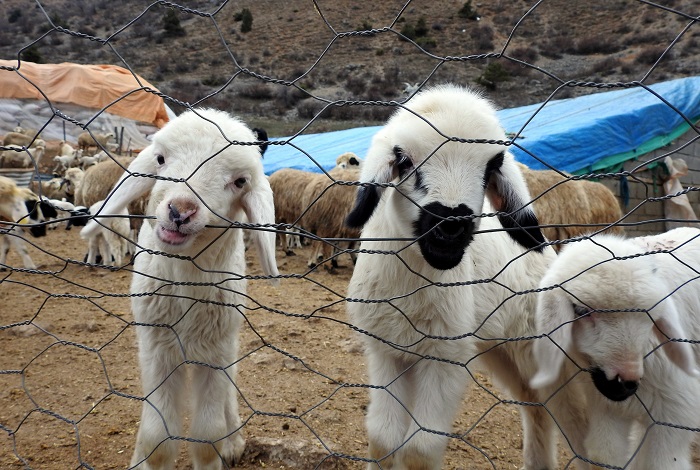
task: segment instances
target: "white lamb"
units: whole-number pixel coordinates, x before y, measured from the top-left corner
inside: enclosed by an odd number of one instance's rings
[[[660,235],[628,239],[602,234],[566,246],[541,282],[542,291],[538,305],[538,329],[550,336],[537,341],[535,351],[541,369],[532,382],[534,386],[545,386],[557,379],[562,365],[574,363],[591,374],[586,381],[591,431],[586,439],[584,455],[596,463],[636,470],[668,469],[689,470],[696,468],[691,461],[690,448],[700,426],[700,383],[697,366],[700,356],[700,319],[697,314],[700,303],[700,230],[693,228],[678,228]]]
[[[193,373],[189,385],[193,411],[189,428],[193,442],[190,449],[195,469],[217,469],[238,461],[245,447],[238,410],[235,380],[239,329],[246,288],[243,230],[231,226],[246,216],[250,224],[274,224],[274,208],[271,189],[263,171],[259,147],[230,142],[255,142],[255,136],[241,121],[221,111],[202,109],[182,113],[154,135],[153,142],[136,157],[115,187],[103,209],[104,213],[114,213],[150,190],[147,215],[139,234],[131,287],[133,311],[136,323],[145,399],[141,421],[131,465],[140,468],[173,468],[182,424],[181,407],[185,402],[188,385],[186,371]],[[274,231],[251,230],[264,274],[278,276],[275,258]],[[89,236],[98,226],[92,220],[81,232]],[[185,361],[194,361],[196,365],[186,366]]]
[[[88,243],[88,253],[86,262],[93,265],[97,263],[97,259],[98,253],[102,258],[102,264],[106,266],[122,266],[129,246],[130,229],[130,225],[128,209],[125,207],[111,213],[108,213],[103,209],[104,201],[98,201],[89,208],[89,213],[96,218],[100,218],[101,222],[99,229],[94,230],[87,239]]]
[[[346,221],[351,226],[362,227],[362,246],[348,290],[348,311],[353,324],[363,331],[371,386],[367,420],[370,458],[384,469],[440,469],[451,426],[471,376],[468,368],[481,367],[517,400],[536,403],[563,384],[557,383],[540,395],[527,384],[536,370],[530,341],[506,339],[530,336],[534,332],[535,297],[531,292],[555,256],[551,247],[541,245],[544,240],[529,205],[527,186],[511,154],[506,151],[504,134],[491,103],[465,88],[447,85],[420,92],[408,104],[408,109],[398,110],[375,136],[363,164],[356,204]],[[522,406],[524,469],[556,469],[557,426],[545,409],[535,406]],[[573,382],[565,386],[549,408],[575,452],[582,450],[587,420],[581,409],[583,397]]]

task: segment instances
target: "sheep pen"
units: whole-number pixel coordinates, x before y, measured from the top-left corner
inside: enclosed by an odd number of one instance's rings
[[[3,325],[15,325],[0,331],[0,355],[3,369],[17,372],[0,375],[0,423],[16,432],[0,441],[0,468],[23,468],[19,456],[33,468],[76,468],[81,460],[96,469],[128,468],[142,404],[136,397],[141,395],[133,320],[128,299],[130,271],[87,267],[70,260],[82,261],[85,244],[76,231],[52,230],[41,241],[41,249],[29,245],[30,255],[39,268],[55,274],[51,275],[12,271],[0,287],[0,306],[13,305],[12,309],[2,308]],[[292,276],[275,289],[264,280],[249,280],[250,303],[266,306],[246,313],[249,324],[244,325],[241,338],[238,382],[243,398],[238,399],[248,445],[241,468],[313,468],[332,452],[365,459],[367,442],[363,424],[367,397],[365,363],[354,332],[348,325],[343,298],[353,269],[344,262],[333,277],[320,268],[308,273],[306,262],[312,248],[305,246],[294,257],[278,256],[279,273]],[[469,407],[463,404],[454,427],[464,437],[451,439],[443,469],[513,469],[521,466],[519,405],[500,401],[506,397],[486,378],[477,375],[478,384],[471,387]],[[364,469],[365,464],[346,459],[331,459],[322,468]],[[248,272],[252,277],[262,274],[253,248],[247,252]],[[7,263],[21,267],[21,259],[11,250]],[[700,466],[700,453],[695,452],[695,464]],[[566,455],[562,450],[559,461],[565,462]],[[184,445],[181,457],[187,462]]]

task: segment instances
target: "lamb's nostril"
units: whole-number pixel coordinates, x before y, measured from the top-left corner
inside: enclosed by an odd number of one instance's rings
[[[436,234],[444,239],[454,239],[460,236],[465,231],[465,227],[462,223],[454,221],[444,221],[436,227]]]
[[[635,393],[638,389],[639,383],[638,381],[623,381],[618,375],[617,379],[619,383],[620,382],[622,386],[625,391],[631,394]]]
[[[169,214],[170,220],[175,222],[179,225],[181,215],[177,209],[173,204],[169,204],[168,206],[169,210]]]

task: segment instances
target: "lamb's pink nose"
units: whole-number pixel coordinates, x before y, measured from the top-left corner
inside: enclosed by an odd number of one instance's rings
[[[184,204],[178,209],[177,205],[173,203],[168,204],[169,212],[169,217],[171,221],[175,223],[178,228],[182,225],[190,222],[190,217],[196,213],[196,208],[191,204]]]

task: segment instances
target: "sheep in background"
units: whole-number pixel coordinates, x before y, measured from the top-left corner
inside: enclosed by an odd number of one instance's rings
[[[97,263],[98,255],[101,256],[102,264],[112,266],[122,266],[129,246],[130,228],[128,208],[122,208],[114,213],[106,213],[103,209],[104,201],[98,201],[87,210],[92,216],[101,220],[100,227],[93,231],[87,239],[88,243],[88,251],[86,262],[93,265]]]
[[[64,187],[66,183],[62,177],[60,177],[45,181],[32,180],[29,184],[29,189],[39,195],[51,199],[61,199],[65,198],[68,199],[68,196],[65,191]]]
[[[79,160],[79,165],[81,169],[86,170],[90,167],[96,165],[99,161],[99,157],[97,156],[82,156]]]
[[[109,132],[104,134],[96,133],[90,134],[90,132],[85,131],[80,134],[78,138],[78,148],[86,152],[92,147],[97,147],[97,150],[107,148],[109,141],[115,137],[113,132]]]
[[[39,138],[35,135],[28,135],[21,133],[13,132],[9,132],[4,136],[3,141],[4,146],[16,145],[22,147],[35,147],[41,145],[46,145],[44,140]]]
[[[238,410],[235,380],[239,329],[242,318],[239,308],[246,302],[245,260],[242,230],[229,225],[246,217],[250,224],[274,224],[274,207],[271,189],[263,170],[259,149],[249,146],[231,145],[230,141],[254,141],[254,135],[241,121],[224,112],[209,109],[187,110],[154,134],[152,143],[133,160],[102,208],[102,213],[115,213],[146,192],[151,191],[147,212],[151,217],[141,226],[131,288],[133,310],[137,328],[145,401],[134,453],[131,462],[132,467],[172,466],[177,455],[177,441],[167,437],[181,435],[181,409],[189,385],[193,407],[189,430],[194,441],[190,448],[195,468],[221,469],[220,458],[228,465],[240,459],[245,447]],[[266,275],[277,276],[274,231],[253,230],[252,234],[263,271]],[[99,226],[93,219],[80,233],[88,238]],[[188,383],[185,374],[189,368],[194,376]],[[183,361],[193,361],[200,365],[184,366]],[[187,184],[172,180],[187,178]],[[173,256],[160,256],[161,251]]]
[[[73,167],[76,159],[74,155],[57,155],[53,157],[54,167],[52,171],[54,175],[61,175],[65,173],[67,169]]]
[[[299,226],[298,220],[305,206],[302,205],[302,194],[312,179],[319,177],[319,174],[293,169],[287,168],[274,172],[269,178],[269,182],[273,192],[276,220],[276,224],[292,224]],[[293,233],[294,231],[290,229],[286,229],[286,233],[280,237],[283,245],[283,248],[288,257],[295,254],[293,248],[302,246],[298,235]]]
[[[73,201],[75,191],[80,185],[83,178],[83,171],[77,168],[72,168],[66,171],[64,177],[57,177],[47,181],[32,180],[29,184],[29,189],[40,196],[50,199]]]
[[[14,145],[7,146],[7,150],[3,151],[0,157],[0,168],[28,168],[36,166],[38,167],[40,161],[44,154],[46,149],[45,145],[42,140],[36,147],[27,148]]]
[[[76,149],[66,141],[61,141],[58,150],[57,155],[68,156],[74,156],[76,152]]]
[[[352,152],[346,152],[337,157],[336,161],[336,165],[335,169],[353,169],[351,168],[359,169],[361,165],[362,161],[357,155]]]
[[[601,183],[585,180],[569,180],[570,175],[551,170],[533,170],[519,163],[534,202],[534,208],[542,225],[542,232],[549,241],[565,240],[603,230],[607,233],[623,233],[623,227],[616,225],[604,228],[621,220],[623,215],[618,200],[610,189]],[[562,244],[553,244],[553,249],[560,251]]]
[[[591,377],[586,381],[590,432],[586,439],[584,456],[599,464],[634,469],[693,469],[689,449],[698,434],[691,430],[700,427],[698,362],[700,358],[700,320],[697,315],[700,292],[700,230],[693,228],[679,228],[659,235],[627,239],[603,233],[565,246],[541,282],[537,318],[539,331],[550,336],[539,340],[534,348],[540,371],[532,380],[533,387],[545,386],[555,380],[564,364],[571,363],[590,372]]]
[[[107,199],[127,167],[135,159],[131,157],[119,157],[114,160],[109,159],[99,163],[91,167],[86,170],[82,181],[75,194],[75,204],[80,206],[89,207],[99,201]],[[131,240],[135,240],[142,223],[142,217],[145,213],[149,194],[147,193],[128,204],[128,211],[130,215],[130,223],[132,231]]]
[[[29,254],[23,237],[24,231],[22,225],[33,223],[29,230],[33,237],[40,237],[46,235],[46,226],[41,224],[44,220],[41,210],[37,207],[38,197],[26,188],[19,188],[13,180],[0,175],[0,270],[5,270],[7,255],[10,248],[14,248],[22,259],[23,264],[26,269],[37,269]],[[14,225],[2,222],[17,223],[21,225]]]
[[[328,172],[332,179],[324,174],[318,174],[309,181],[301,197],[301,206],[304,213],[301,222],[305,231],[314,234],[317,238],[313,240],[311,254],[307,263],[307,267],[313,267],[330,258],[339,248],[339,243],[321,240],[331,238],[358,238],[360,233],[358,229],[349,227],[344,223],[353,206],[358,186],[337,183],[337,181],[346,182],[353,182],[359,179],[360,173],[356,166],[352,166],[347,169],[336,168]],[[337,257],[333,257],[330,265],[324,265],[331,274],[337,266]],[[354,265],[357,257],[356,253],[350,253]],[[351,249],[356,246],[356,242],[350,242],[347,247]]]
[[[556,469],[556,438],[561,428],[574,452],[582,451],[588,423],[581,407],[585,400],[575,379],[569,383],[559,382],[539,393],[527,384],[536,371],[531,341],[508,341],[503,338],[525,338],[534,333],[535,296],[531,293],[555,255],[539,231],[537,219],[527,203],[531,200],[521,172],[504,145],[456,141],[451,138],[503,143],[507,139],[491,103],[465,88],[447,85],[420,92],[407,103],[408,109],[398,109],[374,138],[363,165],[356,203],[346,222],[353,227],[362,227],[362,247],[348,289],[348,312],[353,325],[362,331],[368,365],[370,393],[367,421],[370,458],[383,468],[440,468],[454,418],[471,377],[468,367],[481,367],[518,401],[537,402],[561,389],[548,405],[552,415],[541,407],[522,406],[524,469]],[[477,217],[499,211],[497,216]],[[560,377],[571,377],[566,369]]]

